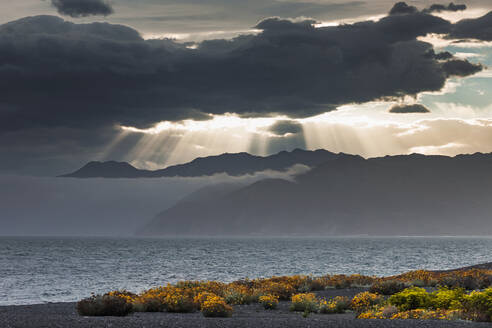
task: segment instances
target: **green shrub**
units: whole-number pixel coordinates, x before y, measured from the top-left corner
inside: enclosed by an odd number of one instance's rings
[[[446,287],[441,287],[436,291],[431,294],[431,306],[435,309],[461,309],[463,299],[465,295],[465,292],[463,288],[458,288],[450,289]]]
[[[404,283],[400,281],[396,280],[385,280],[387,281],[382,281],[376,282],[370,286],[369,292],[373,293],[377,293],[383,295],[392,295],[401,291],[405,289],[406,287]]]
[[[405,311],[417,309],[425,309],[430,307],[432,303],[431,300],[431,295],[423,288],[416,287],[412,287],[404,290],[391,296],[388,300],[389,303],[396,306],[401,311]]]
[[[468,295],[463,296],[463,310],[465,317],[471,320],[478,321],[492,321],[492,288],[488,288],[481,292],[477,291],[473,291]]]
[[[132,312],[132,304],[127,302],[125,299],[117,296],[105,295],[93,295],[93,296],[83,299],[77,303],[76,308],[79,315],[86,316],[125,316]]]

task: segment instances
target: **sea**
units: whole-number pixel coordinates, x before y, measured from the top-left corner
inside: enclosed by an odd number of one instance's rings
[[[383,276],[392,275],[416,269],[449,269],[492,261],[492,238],[478,237],[374,237],[354,236],[350,237],[279,237],[195,238],[164,238],[154,239],[90,237],[0,237],[0,305],[14,305],[77,301],[94,293],[102,293],[117,289],[124,289],[135,292],[181,280],[217,280],[227,282],[243,278],[270,277],[276,275],[310,274],[315,276],[329,274],[358,274]]]

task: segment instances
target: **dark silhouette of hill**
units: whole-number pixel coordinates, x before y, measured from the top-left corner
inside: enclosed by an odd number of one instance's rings
[[[268,179],[220,193],[209,193],[207,198],[196,197],[180,202],[158,215],[138,233],[142,235],[245,235],[252,234],[275,235],[293,234],[348,235],[359,234],[384,235],[492,235],[492,172],[492,154],[461,155],[456,157],[412,155],[364,159],[358,156],[346,155],[319,165],[307,173],[297,176],[295,181]]]
[[[226,153],[221,155],[197,158],[188,163],[177,165],[154,171],[138,169],[125,162],[90,162],[75,172],[63,175],[60,177],[91,178],[99,177],[108,178],[136,178],[175,177],[190,177],[207,176],[221,173],[225,173],[232,176],[236,176],[268,170],[283,171],[297,164],[302,164],[312,167],[339,157],[344,154],[336,154],[322,149],[314,151],[296,149],[290,152],[283,151],[273,155],[264,157],[252,155],[244,152],[232,154]]]

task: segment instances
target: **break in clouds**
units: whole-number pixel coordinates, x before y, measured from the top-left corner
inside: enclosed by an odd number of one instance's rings
[[[180,43],[171,39],[146,40],[135,30],[129,27],[104,23],[75,24],[53,16],[26,17],[0,26],[0,133],[14,141],[5,146],[13,156],[1,165],[16,166],[22,156],[36,158],[46,162],[56,162],[65,150],[87,149],[108,141],[115,136],[114,125],[145,127],[162,120],[175,121],[185,119],[205,120],[212,114],[236,113],[244,117],[282,115],[292,118],[306,117],[337,109],[340,105],[384,99],[397,99],[427,91],[440,91],[450,77],[466,77],[484,69],[481,65],[435,52],[431,44],[416,39],[431,33],[445,34],[449,38],[472,38],[480,40],[492,40],[492,13],[480,18],[452,23],[429,13],[436,10],[400,10],[397,3],[389,15],[377,21],[363,21],[348,25],[317,27],[315,20],[299,19],[266,18],[255,26],[259,33],[240,36],[230,40],[223,39],[209,40],[198,43]],[[96,4],[90,9],[80,7],[77,0],[52,0],[59,11],[75,17],[96,14],[110,14],[111,8],[102,9],[97,4],[108,4],[98,0],[86,2]],[[30,141],[39,142],[39,134],[45,139],[44,149],[31,147]],[[286,127],[278,126],[274,130],[283,131]]]

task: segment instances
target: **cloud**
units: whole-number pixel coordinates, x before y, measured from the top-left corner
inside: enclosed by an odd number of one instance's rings
[[[389,111],[391,113],[429,113],[430,111],[428,108],[423,105],[419,104],[396,104],[391,107]]]
[[[434,12],[438,12],[449,11],[453,12],[462,11],[467,9],[467,6],[464,4],[455,4],[452,2],[447,5],[437,4],[433,4],[428,8],[424,9],[423,12],[431,13]]]
[[[442,52],[438,53],[435,56],[436,59],[441,60],[446,60],[450,59],[454,57],[454,55],[447,51]]]
[[[404,96],[441,90],[450,76],[468,76],[482,69],[480,65],[456,58],[444,58],[434,54],[433,45],[416,39],[431,33],[454,35],[459,32],[486,37],[488,18],[484,17],[454,24],[438,17],[420,12],[383,17],[378,21],[365,21],[337,26],[315,27],[313,19],[295,19],[268,18],[257,24],[258,33],[227,39],[210,40],[190,45],[168,39],[146,40],[135,30],[126,26],[103,23],[75,24],[53,16],[26,17],[0,26],[0,136],[16,135],[15,145],[0,143],[0,152],[14,154],[13,163],[31,159],[39,164],[61,160],[61,153],[66,154],[67,143],[87,154],[98,153],[97,145],[112,139],[116,133],[113,128],[120,125],[147,128],[160,121],[201,120],[211,119],[211,114],[235,113],[243,117],[283,116],[289,118],[307,117],[333,110],[344,104],[361,103],[383,99],[399,99]],[[47,151],[38,154],[39,143]],[[303,144],[299,137],[295,143]]]
[[[473,64],[466,60],[457,60],[455,59],[444,62],[442,66],[444,71],[446,72],[447,76],[458,76],[462,77],[472,75],[479,72],[483,70],[483,66],[479,64]]]
[[[398,2],[390,9],[389,15],[401,15],[421,13],[430,14],[436,12],[450,11],[453,12],[462,11],[467,9],[467,6],[463,4],[455,4],[451,2],[447,5],[437,4],[432,4],[431,6],[420,11],[417,7],[409,5],[404,2]]]
[[[113,13],[114,11],[110,3],[106,0],[51,0],[52,5],[55,7],[60,14],[76,18],[101,15],[102,16],[107,16]]]
[[[485,41],[492,41],[492,12],[489,13],[481,17],[474,19],[468,19],[462,20],[453,25],[452,31],[449,35],[450,38],[467,38],[480,40]]]
[[[389,15],[409,14],[414,14],[418,12],[418,9],[414,6],[410,6],[408,5],[404,2],[397,2],[392,8],[389,13]]]
[[[283,136],[289,134],[295,134],[302,133],[302,126],[299,122],[287,120],[280,120],[275,123],[268,128],[268,131],[274,134],[279,136]]]
[[[449,29],[450,23],[440,18],[425,14],[387,16],[378,22],[362,22],[351,25],[315,28],[312,20],[294,21],[276,18],[265,19],[256,26],[263,31],[257,35],[244,35],[231,40],[211,40],[196,44],[196,50],[171,40],[143,40],[137,31],[127,27],[102,23],[76,24],[51,16],[41,16],[26,18],[0,26],[0,85],[3,91],[0,97],[0,104],[13,110],[0,110],[0,126],[4,129],[17,129],[32,126],[52,126],[89,127],[118,124],[141,127],[163,120],[207,119],[209,114],[237,113],[244,116],[266,116],[282,114],[292,117],[305,117],[328,111],[347,103],[356,103],[440,90],[450,74],[438,60],[425,55],[432,51],[432,45],[415,39],[430,32],[440,33]],[[458,73],[467,74],[465,68]]]

